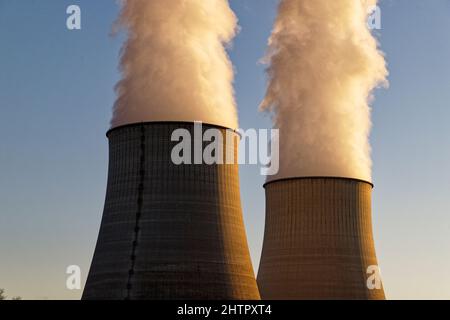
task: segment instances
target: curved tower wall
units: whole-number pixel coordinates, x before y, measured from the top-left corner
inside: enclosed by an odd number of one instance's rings
[[[171,159],[172,148],[179,142],[171,142],[172,131],[184,127],[194,136],[194,123],[145,123],[115,128],[108,133],[110,152],[108,184],[104,212],[94,256],[82,299],[160,299],[164,300],[195,299],[260,299],[250,258],[242,215],[237,160],[234,164],[194,165],[174,165]],[[228,146],[224,139],[223,150],[237,155],[238,135],[233,132],[235,143]],[[203,131],[214,128],[225,134],[226,129],[203,124]]]
[[[370,276],[367,272],[369,267],[377,265],[371,222],[371,202],[372,184],[362,181],[342,178],[300,178],[275,181],[266,184],[266,222],[263,248],[258,277],[258,283],[262,299],[385,299],[383,288],[370,290],[366,283]]]

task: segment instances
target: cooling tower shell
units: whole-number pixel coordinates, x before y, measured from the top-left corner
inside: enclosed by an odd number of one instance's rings
[[[280,180],[270,182],[265,185],[266,197],[266,222],[263,248],[258,277],[260,293],[263,299],[312,300],[334,300],[338,299],[349,300],[385,299],[383,286],[370,290],[367,283],[369,277],[368,270],[369,266],[377,266],[377,262],[372,231],[371,214],[371,196],[373,185],[365,181],[343,178],[312,177]]]
[[[229,300],[240,299],[251,300],[260,298],[250,258],[242,214],[237,163],[206,165],[174,165],[171,159],[172,148],[179,142],[171,142],[171,136],[175,129],[187,129],[194,138],[194,124],[181,122],[160,122],[129,125],[108,131],[110,154],[108,184],[104,211],[94,256],[82,299],[143,300]],[[223,151],[233,153],[237,157],[237,142],[230,145],[223,141]],[[203,131],[214,128],[225,134],[226,128],[203,124]],[[234,143],[240,138],[233,132]]]

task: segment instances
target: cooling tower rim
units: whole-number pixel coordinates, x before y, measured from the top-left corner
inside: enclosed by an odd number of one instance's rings
[[[112,132],[127,128],[137,127],[141,126],[150,125],[173,124],[185,125],[188,124],[192,125],[196,123],[195,121],[146,121],[142,122],[139,122],[126,124],[117,126],[112,128],[107,131],[106,136],[109,137],[109,136]],[[202,125],[214,128],[228,130],[232,131],[238,135],[240,137],[242,136],[241,135],[237,130],[223,126],[204,122],[201,122]]]
[[[344,177],[332,176],[306,176],[302,177],[292,177],[277,179],[269,181],[266,182],[263,186],[265,189],[268,185],[280,182],[298,180],[307,180],[309,179],[314,180],[318,179],[337,180],[343,180],[356,182],[368,184],[373,188],[374,188],[374,184],[373,183],[366,180],[355,178]]]

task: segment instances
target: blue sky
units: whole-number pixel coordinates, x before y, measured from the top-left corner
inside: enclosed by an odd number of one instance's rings
[[[118,6],[114,0],[0,0],[0,287],[5,288],[10,296],[19,295],[29,299],[41,298],[78,299],[82,291],[69,291],[65,288],[66,266],[74,264],[81,266],[85,280],[94,248],[102,212],[106,186],[108,149],[105,133],[108,128],[114,96],[113,86],[119,78],[117,68],[119,52],[123,38],[110,36],[111,26],[118,12]],[[390,72],[390,89],[377,91],[373,111],[374,130],[372,136],[374,167],[374,233],[387,296],[393,299],[426,298],[450,299],[450,163],[450,32],[450,0],[382,0],[381,4],[382,14],[382,29],[377,34],[388,61]],[[241,30],[230,52],[236,71],[235,87],[241,128],[270,128],[270,119],[257,111],[265,89],[264,65],[257,63],[264,53],[275,14],[277,0],[230,0],[240,22]],[[255,268],[258,266],[264,227],[264,192],[258,166],[241,166],[242,198],[250,246]],[[82,10],[82,31],[66,30],[66,7],[71,4],[79,4]]]

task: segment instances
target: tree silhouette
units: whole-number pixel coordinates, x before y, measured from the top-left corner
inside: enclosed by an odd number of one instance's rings
[[[2,300],[6,300],[7,296],[5,294],[5,290],[0,288],[0,301]],[[15,296],[17,297],[14,297],[10,300],[21,300],[23,299],[19,296]]]

